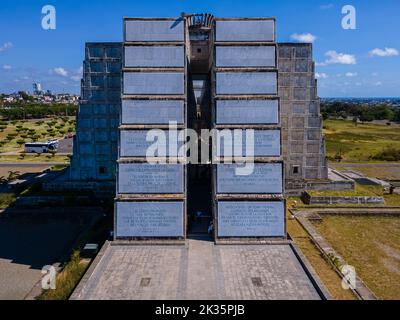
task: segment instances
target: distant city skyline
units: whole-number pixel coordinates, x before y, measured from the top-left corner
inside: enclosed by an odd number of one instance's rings
[[[379,98],[400,96],[400,80],[397,73],[400,68],[400,39],[397,34],[400,27],[398,16],[400,5],[399,0],[354,0],[350,3],[338,0],[314,0],[302,1],[282,0],[278,1],[252,0],[205,0],[200,2],[192,0],[106,1],[73,0],[67,1],[55,0],[48,3],[56,8],[56,30],[43,30],[41,23],[43,17],[42,8],[45,4],[41,1],[4,0],[0,14],[0,93],[9,93],[17,91],[32,91],[32,83],[37,82],[46,90],[79,94],[85,42],[122,41],[122,17],[127,16],[155,17],[153,16],[176,17],[182,12],[206,12],[223,17],[256,16],[276,17],[278,42],[313,42],[319,96],[333,98],[337,97],[350,98],[374,97]],[[356,8],[357,30],[346,30],[342,28],[342,6],[350,4]]]

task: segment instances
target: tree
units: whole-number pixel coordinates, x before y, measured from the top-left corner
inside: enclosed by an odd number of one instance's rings
[[[20,139],[16,141],[20,148],[25,142],[25,140],[21,139]]]
[[[373,113],[372,115],[368,110],[364,110],[364,112],[363,110],[360,116],[360,121],[363,122],[372,122],[374,119]]]

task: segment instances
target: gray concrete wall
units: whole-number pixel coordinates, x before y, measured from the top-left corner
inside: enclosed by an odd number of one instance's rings
[[[225,164],[217,165],[217,171],[216,175],[217,185],[217,193],[224,194],[279,194],[283,192],[282,184],[283,186],[282,177],[283,179],[282,164],[278,163],[254,163],[254,171],[249,175],[238,175],[237,172],[238,165],[231,165]]]
[[[120,157],[146,157],[148,151],[152,151],[151,158],[154,154],[155,157],[177,157],[181,148],[184,144],[183,141],[177,141],[173,149],[174,144],[171,141],[171,151],[169,143],[170,139],[168,130],[159,130],[159,135],[155,136],[151,132],[148,136],[149,130],[120,130]]]
[[[239,134],[232,133],[232,140],[222,138],[218,141],[216,146],[217,150],[217,156],[230,157],[234,156],[237,157],[250,157],[254,156],[259,157],[280,157],[281,153],[281,134],[280,130],[254,130],[254,134],[249,136],[254,142],[248,141],[247,135],[246,131],[243,131]],[[226,137],[222,131],[221,137]],[[225,133],[229,133],[226,129]],[[254,149],[250,147],[254,145]]]
[[[141,163],[120,163],[118,166],[118,179],[117,181],[119,194],[176,194],[184,192],[184,166],[179,164],[175,165],[161,164],[156,165]]]
[[[125,50],[125,55],[124,66],[127,67],[184,67],[185,61],[185,51],[184,46],[126,46],[124,50]]]
[[[122,103],[122,107],[121,124],[167,124],[171,121],[176,122],[180,124],[184,123],[185,111],[185,102],[182,100],[124,100]]]
[[[216,19],[216,41],[243,42],[257,42],[261,41],[270,42],[275,42],[275,20],[222,20]]]
[[[216,59],[215,63],[216,67],[272,67],[276,66],[276,46],[216,46]]]
[[[312,54],[312,44],[300,44],[287,43],[278,45],[279,91],[281,106],[282,136],[283,138],[283,153],[285,164],[285,176],[288,189],[292,189],[297,185],[301,190],[308,181],[328,178],[327,165],[325,157],[325,145],[322,133],[322,118],[320,112],[320,102],[317,92],[317,85]]]
[[[117,154],[117,130],[120,111],[121,91],[121,65],[122,43],[87,43],[85,47],[85,60],[83,64],[83,79],[81,87],[81,99],[77,116],[77,125],[70,170],[70,179],[74,181],[84,181],[95,180],[99,181],[114,180]]]
[[[235,94],[244,95],[254,94],[265,95],[272,95],[277,94],[277,72],[218,72],[216,75],[216,93],[219,95]]]
[[[184,237],[184,202],[180,201],[181,202],[148,202],[144,203],[136,202],[116,202],[116,209],[117,214],[116,218],[116,237],[131,237],[132,233],[139,237]]]
[[[153,20],[149,19],[147,20],[125,20],[125,26],[124,41],[129,42],[136,41],[134,42],[155,41],[173,41],[184,42],[184,25],[183,21],[165,20]]]
[[[277,124],[280,122],[279,115],[279,100],[218,100],[216,103],[216,123],[219,124]]]
[[[152,95],[150,94],[159,95],[181,95],[185,93],[184,86],[185,88],[184,79],[184,73],[176,72],[125,72],[123,75],[123,94],[136,94],[141,95],[145,94]]]

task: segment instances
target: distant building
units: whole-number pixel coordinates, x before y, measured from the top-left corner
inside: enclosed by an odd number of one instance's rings
[[[34,95],[40,95],[44,92],[42,92],[42,87],[40,83],[33,83],[33,91]]]

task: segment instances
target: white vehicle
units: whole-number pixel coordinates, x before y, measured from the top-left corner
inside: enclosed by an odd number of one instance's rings
[[[56,151],[58,147],[58,141],[49,141],[47,142],[38,142],[26,143],[25,146],[25,152],[28,153],[38,153],[38,154],[51,152],[52,151]]]

